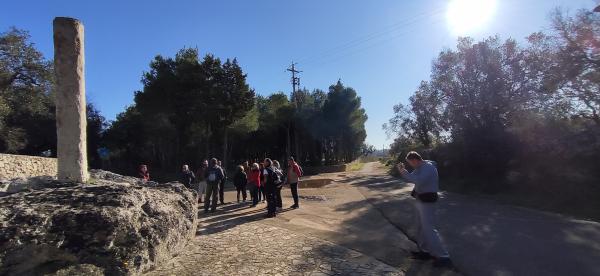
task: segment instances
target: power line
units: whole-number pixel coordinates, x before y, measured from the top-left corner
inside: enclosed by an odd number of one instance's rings
[[[306,63],[303,65],[312,67],[319,66],[340,60],[340,59],[348,57],[364,51],[390,42],[407,34],[412,31],[408,30],[407,31],[396,34],[395,35],[380,41],[370,44],[364,46],[366,47],[358,48],[355,50],[346,52],[339,55],[333,55],[325,58],[321,60],[317,60],[313,62]],[[436,24],[442,20],[440,19],[432,23]]]
[[[349,41],[326,50],[318,54],[307,56],[297,61],[300,63],[307,64],[311,63],[315,60],[328,55],[332,53],[338,53],[342,51],[356,47],[375,39],[379,38],[419,22],[423,19],[440,14],[443,10],[442,8],[431,11],[423,12],[410,18],[400,21],[382,29],[382,30],[377,31],[360,37]]]

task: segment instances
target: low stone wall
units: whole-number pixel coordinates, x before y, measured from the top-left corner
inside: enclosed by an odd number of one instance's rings
[[[47,176],[56,177],[57,173],[57,158],[49,158],[33,156],[5,154],[0,154],[0,179],[4,179],[25,178],[39,176]]]

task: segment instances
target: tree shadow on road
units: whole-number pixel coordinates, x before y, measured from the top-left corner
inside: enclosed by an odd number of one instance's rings
[[[473,275],[507,274],[516,275],[600,275],[600,265],[594,261],[600,259],[600,228],[597,223],[575,220],[558,215],[509,205],[500,204],[491,200],[471,196],[442,192],[438,205],[436,218],[438,229],[449,250],[455,264],[465,273]],[[409,195],[412,185],[388,176],[367,176],[362,179],[346,182],[371,196],[366,196],[369,203],[379,210],[385,210],[384,215],[391,223],[411,237],[416,237],[414,201]],[[416,264],[407,268],[407,275],[438,275],[427,272],[430,266]],[[353,206],[345,206],[350,213]]]
[[[366,224],[372,224],[374,229],[341,244],[357,250],[395,267],[399,267],[408,275],[455,275],[459,274],[456,269],[434,268],[431,261],[420,261],[410,259],[410,251],[416,251],[415,233],[416,229],[413,223],[415,217],[413,204],[409,198],[400,198],[396,195],[386,195],[376,200],[366,197],[366,200],[349,202],[336,207],[336,212],[351,213],[355,214],[354,218],[344,221],[344,227],[360,229]],[[387,184],[388,178],[373,177],[353,184],[362,187],[370,185],[381,191],[390,191],[398,188]],[[400,224],[378,208],[378,201],[391,203],[393,199],[394,208],[403,216],[403,220],[410,223]],[[382,222],[388,223],[387,227]]]

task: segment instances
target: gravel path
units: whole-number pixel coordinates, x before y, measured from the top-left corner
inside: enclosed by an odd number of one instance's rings
[[[146,275],[293,275],[403,275],[402,271],[358,252],[315,237],[300,234],[281,228],[267,225],[258,221],[247,221],[233,227],[224,229],[220,231],[210,231],[197,237],[188,247],[187,252],[174,258],[171,262]]]

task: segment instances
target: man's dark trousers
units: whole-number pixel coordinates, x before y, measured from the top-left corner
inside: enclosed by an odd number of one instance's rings
[[[295,206],[298,206],[299,204],[298,187],[298,183],[290,183],[290,187],[294,203]]]
[[[274,187],[265,187],[265,196],[267,200],[267,206],[268,214],[271,215],[275,215],[276,213],[275,191],[277,189]]]

